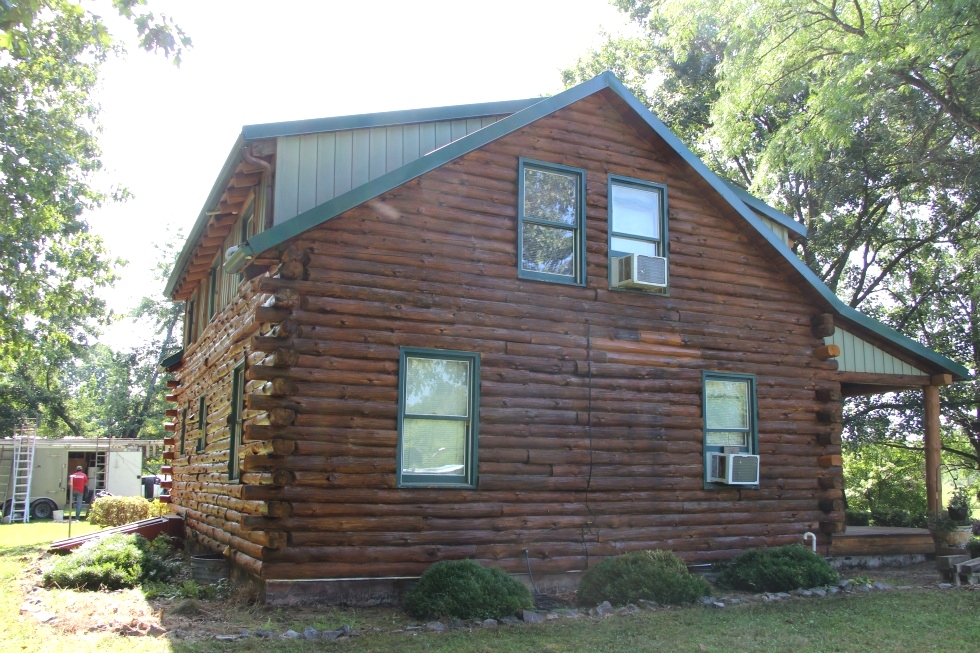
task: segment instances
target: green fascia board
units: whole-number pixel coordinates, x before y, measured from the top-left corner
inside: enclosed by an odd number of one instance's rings
[[[240,135],[226,159],[198,216],[174,265],[173,270],[167,282],[164,292],[165,296],[171,297],[181,276],[195,249],[198,241],[204,233],[209,217],[208,213],[216,204],[230,181],[241,158],[241,152],[246,143]]]
[[[453,120],[515,113],[541,101],[542,97],[529,99],[383,112],[263,124],[248,125],[242,128],[242,136],[246,142],[266,138],[298,135],[406,124]]]
[[[847,305],[828,288],[782,241],[740,197],[735,188],[713,172],[658,119],[610,72],[606,71],[593,78],[549,98],[545,98],[518,112],[443,147],[273,227],[246,241],[233,258],[241,265],[255,255],[262,253],[392,189],[595,93],[608,89],[622,100],[698,174],[802,276],[828,304],[842,316],[899,347],[961,378],[969,377],[968,369]],[[233,273],[242,269],[226,267],[226,271]]]
[[[783,226],[792,232],[805,239],[808,235],[808,230],[806,226],[801,224],[789,216],[779,211],[773,207],[753,196],[743,189],[726,179],[722,179],[735,193],[744,203],[765,217]]]
[[[180,350],[160,360],[158,364],[164,371],[168,370],[181,362],[185,351],[181,348]]]

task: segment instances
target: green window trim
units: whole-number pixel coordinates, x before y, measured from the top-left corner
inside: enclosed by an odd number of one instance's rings
[[[209,278],[209,287],[208,310],[207,320],[210,321],[217,311],[219,268],[218,262],[211,268]]]
[[[613,259],[633,252],[614,249],[614,241],[635,241],[639,247],[645,244],[653,245],[655,251],[654,255],[667,259],[667,287],[660,294],[669,294],[669,250],[668,227],[668,197],[666,185],[619,175],[609,174],[608,178],[607,193],[608,233],[607,240],[609,264],[609,288],[618,291],[631,291],[631,289],[615,286]],[[614,187],[653,192],[659,195],[659,212],[656,225],[658,234],[654,236],[647,236],[625,231],[618,231],[614,228],[615,218]]]
[[[398,487],[438,487],[477,488],[479,412],[480,358],[479,353],[424,348],[404,347],[400,349],[399,371],[398,424],[398,444],[396,454],[397,483]],[[409,384],[415,384],[423,388],[425,368],[421,362],[427,360],[445,363],[444,373],[453,366],[457,372],[466,369],[465,398],[430,394],[409,396]],[[412,446],[410,441],[419,435],[418,428],[426,423],[445,423],[447,430],[453,430],[452,424],[462,425],[462,441],[455,451],[446,452],[447,446],[433,449],[438,442],[416,440],[421,446]],[[456,403],[456,413],[447,410],[437,411],[435,405],[442,407],[448,403]],[[440,379],[445,387],[450,385],[444,374]],[[427,471],[420,471],[424,465],[434,465]],[[433,374],[439,369],[434,365],[429,372]],[[417,461],[413,472],[411,459]]]
[[[194,342],[195,338],[194,334],[195,322],[196,301],[192,298],[186,305],[185,332],[184,345],[187,346]]]
[[[733,486],[708,481],[709,475],[709,454],[715,452],[736,453],[730,449],[738,448],[737,453],[753,454],[758,454],[758,407],[756,377],[750,374],[727,373],[702,371],[703,461],[704,489],[723,488],[730,490]],[[714,428],[709,423],[709,385],[713,382],[727,383],[736,388],[744,384],[746,401],[745,410],[745,427],[735,427],[729,426]],[[739,433],[744,434],[743,442],[722,444],[717,438],[730,437]],[[741,485],[742,489],[758,488],[758,485]],[[716,440],[709,444],[710,439]]]
[[[231,413],[229,417],[229,443],[228,476],[229,481],[239,481],[240,475],[239,454],[243,432],[242,428],[244,388],[245,383],[244,374],[244,360],[236,365],[232,373],[232,398]]]
[[[179,455],[183,456],[185,453],[186,425],[188,408],[183,408],[181,412],[181,428],[179,444]]]
[[[586,170],[577,168],[520,157],[519,161],[518,180],[519,191],[518,196],[517,262],[519,278],[582,286],[586,284],[585,263],[586,230],[585,226]],[[525,265],[525,231],[537,230],[541,234],[562,231],[569,232],[568,240],[571,247],[571,270],[567,273],[562,273],[529,269]],[[528,200],[535,201],[527,192],[526,176],[536,173],[542,178],[547,174],[558,180],[565,178],[573,184],[575,195],[564,209],[573,211],[569,221],[544,217],[528,210]]]
[[[198,453],[204,452],[206,447],[207,410],[205,395],[203,395],[199,398],[198,405],[198,414],[197,416],[199,435],[195,448],[195,452]]]

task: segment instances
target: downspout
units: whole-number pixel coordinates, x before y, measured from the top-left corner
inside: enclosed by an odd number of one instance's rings
[[[250,164],[262,168],[265,174],[264,207],[263,206],[264,220],[264,224],[263,229],[267,229],[273,226],[272,205],[272,164],[260,158],[254,157],[250,152],[250,146],[247,146],[242,149],[243,160]]]

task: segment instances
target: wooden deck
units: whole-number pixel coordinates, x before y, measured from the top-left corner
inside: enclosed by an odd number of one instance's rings
[[[894,527],[848,526],[845,533],[835,534],[829,547],[830,557],[855,556],[903,555],[908,554],[936,554],[936,546],[928,529]]]

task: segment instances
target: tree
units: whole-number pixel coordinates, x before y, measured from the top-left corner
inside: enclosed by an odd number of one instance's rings
[[[0,0],[0,397],[4,403],[0,411],[8,420],[25,411],[35,414],[42,409],[57,417],[75,434],[81,431],[65,411],[67,396],[61,379],[63,369],[85,350],[88,337],[111,317],[95,292],[113,281],[115,261],[109,258],[100,240],[91,233],[83,214],[106,201],[125,198],[124,190],[108,195],[92,186],[92,176],[100,167],[97,133],[98,106],[92,95],[100,64],[110,55],[122,51],[99,16],[68,0]],[[161,51],[176,62],[190,41],[167,17],[156,17],[145,9],[145,0],[112,0],[112,7],[135,25],[143,49]]]
[[[807,225],[810,239],[797,249],[800,256],[847,303],[892,325],[949,357],[976,365],[980,362],[980,317],[976,313],[976,238],[980,221],[980,28],[980,0],[954,0],[945,4],[900,0],[760,0],[619,0],[616,4],[645,29],[643,38],[610,40],[564,73],[566,84],[590,76],[609,64],[634,68],[626,82],[650,102],[651,108],[715,170]],[[910,393],[851,404],[848,434],[908,447],[909,426],[915,426],[922,398]],[[974,379],[943,392],[948,449],[976,467],[980,458],[980,387]],[[972,444],[961,451],[950,442],[961,435]],[[865,432],[859,426],[880,425]]]

